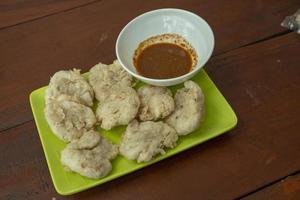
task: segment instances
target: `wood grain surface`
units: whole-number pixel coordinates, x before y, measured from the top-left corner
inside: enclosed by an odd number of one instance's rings
[[[42,199],[52,199],[48,196],[55,194],[55,192],[47,166],[45,157],[43,153],[42,148],[34,123],[30,122],[6,131],[5,135],[1,135],[0,142],[0,189],[0,200],[13,200]]]
[[[60,69],[80,68],[85,71],[98,62],[110,63],[116,57],[114,49],[116,37],[124,25],[130,20],[141,13],[158,8],[169,7],[183,8],[197,13],[210,23],[215,33],[216,41],[215,55],[252,43],[286,32],[286,30],[280,27],[280,23],[284,17],[294,11],[299,4],[298,0],[281,1],[273,0],[242,1],[234,0],[229,2],[225,1],[193,0],[182,0],[148,1],[130,0],[126,1],[114,0],[96,2],[91,4],[22,24],[0,30],[0,105],[6,105],[0,107],[0,130],[4,130],[31,120],[32,116],[29,106],[28,97],[31,91],[47,84],[51,75]],[[72,3],[63,1],[61,4],[68,5]],[[54,3],[50,5],[57,5],[61,3]]]
[[[275,184],[268,187],[258,192],[244,198],[241,200],[260,200],[264,199],[277,200],[299,200],[300,198],[300,173],[296,175],[290,176],[280,181]]]
[[[55,191],[52,184],[34,123],[30,121],[21,125],[2,132],[0,139],[0,162],[5,164],[0,164],[0,199],[49,199],[53,197],[57,199],[147,199],[213,199],[236,199],[259,189],[300,169],[300,142],[299,128],[300,120],[299,110],[300,104],[300,81],[299,58],[300,38],[294,32],[272,39],[215,56],[206,66],[208,73],[235,110],[239,119],[238,126],[228,133],[222,136],[139,171],[92,189],[67,197],[59,196]],[[38,83],[28,82],[27,89],[47,80],[36,74],[35,79]],[[49,68],[41,66],[44,76],[60,68]],[[114,58],[106,54],[105,58],[109,61]],[[31,68],[21,69],[24,73]],[[51,62],[50,58],[45,63]],[[255,198],[260,199],[261,195]]]
[[[0,29],[11,26],[26,22],[57,13],[89,4],[97,0],[42,0],[44,1],[38,0],[28,0],[24,1],[16,0],[0,0]]]

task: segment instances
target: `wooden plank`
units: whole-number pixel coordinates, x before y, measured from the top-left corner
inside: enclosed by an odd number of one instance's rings
[[[50,193],[55,194],[55,191],[51,182],[50,176],[39,138],[33,122],[25,123],[25,124],[7,131],[7,134],[1,135],[0,142],[0,151],[1,149],[0,159],[1,163],[0,168],[0,184],[1,186],[0,199],[8,200],[25,199],[37,199],[41,195],[45,197],[45,199],[52,199],[47,195]]]
[[[28,96],[31,91],[48,83],[50,76],[58,70],[78,67],[86,71],[92,66],[100,61],[107,63],[111,62],[116,57],[114,48],[117,35],[125,24],[134,17],[146,11],[163,7],[177,7],[190,10],[204,17],[212,26],[216,35],[216,54],[224,52],[286,30],[279,26],[280,22],[284,16],[290,13],[300,3],[296,1],[278,1],[274,0],[260,1],[257,5],[251,1],[241,1],[235,0],[230,3],[223,1],[218,2],[201,0],[201,1],[188,0],[166,1],[148,1],[130,0],[122,4],[117,0],[103,1],[35,21],[0,31],[0,99],[0,113],[0,131],[32,119],[32,115],[28,103]],[[247,31],[241,30],[241,27],[246,27]]]
[[[263,199],[282,200],[299,200],[300,198],[300,173],[296,175],[287,177],[285,179],[259,191],[244,198],[241,199],[243,200],[259,200]]]
[[[236,111],[239,119],[238,126],[227,134],[132,174],[118,179],[103,185],[69,197],[61,197],[54,191],[45,162],[40,143],[33,122],[29,122],[21,126],[4,131],[0,136],[0,163],[6,163],[0,166],[0,185],[6,185],[0,188],[0,199],[48,199],[52,197],[59,199],[141,199],[232,199],[237,198],[288,175],[300,169],[300,159],[296,156],[300,155],[299,113],[300,99],[300,70],[298,66],[300,59],[298,55],[300,44],[300,39],[298,35],[292,33],[285,36],[233,51],[217,57],[211,60],[207,67],[209,74]]]
[[[71,1],[65,0],[42,0],[44,1],[34,0],[21,1],[15,0],[0,0],[0,29],[29,21],[42,17],[50,15],[67,10],[88,4],[97,1],[95,0],[75,0]]]

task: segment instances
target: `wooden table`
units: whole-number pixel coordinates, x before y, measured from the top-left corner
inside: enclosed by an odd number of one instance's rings
[[[129,199],[206,199],[212,200],[229,199],[300,199],[300,48],[300,36],[279,26],[284,17],[296,11],[300,6],[300,0],[247,0],[243,1],[177,0],[152,1],[129,0],[66,0],[46,1],[30,0],[25,1],[9,0],[1,0],[0,5],[0,161],[0,199],[10,200],[21,199]],[[223,136],[217,138],[144,169],[89,190],[70,196],[59,196],[53,186],[28,101],[29,93],[33,90],[47,84],[51,75],[58,70],[79,67],[85,71],[98,62],[110,63],[116,57],[114,49],[117,35],[124,25],[134,17],[144,12],[162,7],[175,7],[189,10],[202,16],[213,28],[216,39],[216,46],[213,57],[205,67],[208,73],[237,113],[239,120],[237,127]]]

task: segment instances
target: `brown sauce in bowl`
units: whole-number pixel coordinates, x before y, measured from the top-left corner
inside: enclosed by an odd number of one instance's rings
[[[136,50],[133,59],[134,64],[137,72],[141,75],[148,78],[159,79],[166,79],[178,77],[188,73],[193,69],[197,62],[197,57],[196,53],[194,49],[184,38],[179,35],[175,34],[164,34],[162,35],[154,36],[142,42]]]
[[[156,43],[145,48],[137,57],[135,66],[139,74],[149,78],[162,79],[172,78],[180,76],[185,74],[189,72],[192,68],[192,58],[188,51],[181,47],[175,44],[169,43]]]

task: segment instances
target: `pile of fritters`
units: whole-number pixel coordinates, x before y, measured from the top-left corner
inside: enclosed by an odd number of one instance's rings
[[[116,157],[118,153],[118,147],[99,135],[94,129],[97,122],[96,116],[91,108],[93,106],[94,94],[92,87],[89,84],[81,75],[79,70],[74,69],[70,71],[60,71],[54,74],[50,81],[49,86],[46,91],[45,98],[46,105],[45,108],[45,116],[48,123],[54,134],[59,138],[65,142],[68,143],[66,147],[61,153],[61,161],[65,168],[73,171],[90,178],[100,178],[108,174],[112,168],[110,161]]]
[[[61,161],[65,168],[78,173],[89,178],[100,178],[108,174],[112,167],[111,162],[119,153],[129,160],[136,160],[138,163],[150,161],[158,154],[164,154],[166,148],[174,148],[179,136],[189,134],[198,128],[203,115],[204,105],[204,96],[200,87],[192,81],[186,81],[183,88],[178,90],[173,98],[171,91],[167,87],[162,87],[147,85],[141,87],[136,91],[132,86],[133,78],[121,66],[116,59],[112,64],[108,65],[100,63],[91,68],[89,73],[88,82],[83,78],[79,70],[62,71],[56,72],[51,79],[45,95],[45,116],[50,127],[55,135],[68,144],[65,149],[61,152]],[[110,130],[115,127],[122,125],[128,125],[119,145],[113,144],[94,130],[97,125],[106,130]],[[94,98],[97,100],[97,106],[95,114],[92,109]]]

